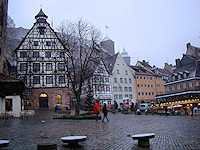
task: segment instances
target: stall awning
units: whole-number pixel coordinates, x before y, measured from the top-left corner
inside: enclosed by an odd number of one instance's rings
[[[155,97],[156,99],[161,98],[163,98],[175,96],[189,94],[200,94],[200,91],[187,91],[183,92],[171,94],[164,95]]]

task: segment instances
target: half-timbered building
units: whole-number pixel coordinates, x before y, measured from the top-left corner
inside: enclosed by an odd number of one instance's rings
[[[58,103],[65,107],[66,103],[69,102],[68,92],[68,88],[67,77],[65,71],[65,64],[67,56],[66,55],[65,48],[61,41],[55,32],[47,21],[48,16],[45,15],[41,8],[39,12],[35,17],[36,21],[33,26],[26,35],[19,45],[16,50],[17,60],[17,74],[18,78],[23,80],[26,86],[26,90],[24,95],[24,102],[26,107],[30,107],[34,109],[42,108],[46,108],[53,109],[56,105]]]
[[[107,105],[108,109],[110,109],[112,104],[113,104],[112,90],[111,85],[111,77],[103,61],[100,61],[98,65],[94,69],[93,67],[93,72],[91,76],[87,79],[89,80],[85,80],[84,85],[82,89],[81,98],[86,100],[87,95],[90,94],[89,87],[91,87],[91,91],[93,96],[93,102],[97,102],[100,104],[100,108],[105,102]]]

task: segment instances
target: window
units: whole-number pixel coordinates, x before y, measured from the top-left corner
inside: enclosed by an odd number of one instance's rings
[[[150,77],[150,80],[152,80],[152,77]]]
[[[20,71],[26,71],[27,67],[27,63],[20,63]]]
[[[42,27],[39,28],[40,30],[39,29],[40,35],[44,35],[44,28]]]
[[[35,72],[40,71],[40,63],[33,63],[33,71]]]
[[[144,96],[144,92],[142,92],[142,96]]]
[[[140,78],[142,81],[142,76]]]
[[[120,79],[120,83],[123,83],[123,79],[121,77]]]
[[[113,87],[113,91],[116,92],[117,92],[117,87]]]
[[[46,52],[45,55],[45,57],[50,58],[51,56],[51,52]]]
[[[196,82],[196,86],[198,87],[199,86],[199,82],[197,80]]]
[[[122,87],[118,87],[119,92],[122,92]]]
[[[141,95],[139,91],[138,95],[140,96]]]
[[[117,68],[117,74],[119,74],[119,70]]]
[[[94,81],[96,84],[99,80],[99,77],[95,76],[97,77],[94,77]]]
[[[65,76],[59,76],[59,84],[65,83]]]
[[[168,87],[166,87],[166,91],[170,91],[170,88]]]
[[[148,94],[149,93],[145,92],[145,95],[148,96]]]
[[[38,46],[38,41],[34,41],[34,46]]]
[[[51,46],[51,41],[46,41],[46,46]]]
[[[153,88],[153,85],[151,85],[151,88]]]
[[[124,82],[127,83],[127,79],[125,78],[124,77]]]
[[[106,91],[110,91],[110,86],[106,86]]]
[[[127,92],[128,90],[128,88],[126,87],[124,87],[124,91]]]
[[[126,69],[125,71],[126,75],[128,75],[128,71]]]
[[[152,92],[152,96],[154,96],[154,92]]]
[[[187,88],[186,83],[183,83],[183,88],[186,89]]]
[[[107,101],[109,106],[110,104],[111,106],[111,101],[110,100]]]
[[[138,89],[140,86],[140,84],[138,84]]]
[[[192,85],[192,81],[189,82],[189,86],[191,89]]]
[[[46,79],[46,84],[52,84],[53,82],[53,77],[51,76],[47,76]]]
[[[115,100],[118,99],[118,95],[116,94],[114,94],[114,98]]]
[[[144,77],[144,80],[146,80],[146,77]]]
[[[65,53],[64,52],[60,52],[60,58],[65,58]]]
[[[46,71],[52,71],[52,63],[46,63]]]
[[[36,84],[40,84],[40,76],[34,76],[33,79],[33,83]]]
[[[150,85],[148,85],[148,88],[150,88]]]
[[[65,64],[64,63],[60,63],[58,64],[58,68],[60,71],[64,71],[65,69]]]
[[[129,83],[132,83],[131,78],[129,78]]]
[[[117,83],[117,78],[114,78],[114,83]]]
[[[130,95],[129,93],[129,99],[132,99],[133,98],[131,93]]]
[[[33,52],[33,57],[39,57],[39,52]]]
[[[122,94],[119,94],[119,99],[122,99]]]
[[[175,87],[176,86],[172,85],[172,91],[175,91]]]
[[[125,94],[125,97],[128,97],[128,94]]]
[[[143,88],[143,84],[141,84],[141,88]]]
[[[147,80],[149,80],[149,77],[147,77]]]
[[[27,52],[20,52],[20,57],[23,58],[27,57]]]
[[[57,95],[56,98],[56,102],[57,104],[61,104],[62,102],[62,96],[61,95]]]
[[[151,96],[151,92],[149,92],[149,96]]]
[[[109,82],[109,78],[105,78],[105,81],[108,83]]]
[[[178,84],[177,87],[178,90],[180,90],[180,84]]]
[[[32,96],[32,89],[27,89],[27,94],[28,96]]]
[[[102,76],[100,76],[100,82],[103,83],[104,83],[104,77]]]
[[[145,89],[147,87],[146,83],[145,85]]]
[[[132,91],[132,87],[129,87],[129,91],[131,92]]]
[[[137,79],[139,79],[139,76],[137,76]]]

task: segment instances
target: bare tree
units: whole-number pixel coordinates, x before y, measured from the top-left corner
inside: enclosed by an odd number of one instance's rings
[[[80,104],[81,98],[80,98],[83,85],[85,80],[89,78],[93,73],[94,68],[98,65],[100,59],[99,54],[99,48],[100,50],[99,43],[101,38],[101,34],[100,31],[90,24],[82,19],[79,19],[75,21],[66,22],[68,21],[63,21],[58,28],[59,34],[60,37],[62,41],[66,48],[66,53],[68,57],[66,61],[66,72],[68,79],[68,81],[71,85],[71,89],[73,93],[76,100],[75,107],[75,115],[78,116],[80,115]]]

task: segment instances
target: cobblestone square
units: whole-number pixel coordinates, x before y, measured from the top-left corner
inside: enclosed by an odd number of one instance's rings
[[[112,114],[110,111],[108,114],[109,122],[102,122],[100,119],[97,123],[95,120],[77,120],[57,119],[53,119],[54,111],[47,111],[41,110],[36,112],[35,116],[29,119],[0,119],[0,138],[10,140],[10,143],[8,147],[2,149],[15,150],[33,150],[37,149],[37,144],[44,143],[56,143],[58,150],[63,150],[72,149],[68,147],[62,145],[61,137],[72,135],[87,135],[87,141],[80,143],[79,147],[73,149],[96,149],[96,150],[101,149],[125,149],[135,149],[139,150],[143,148],[137,147],[137,141],[134,141],[130,136],[134,134],[149,133],[155,133],[155,138],[150,139],[150,149],[155,150],[196,150],[200,149],[200,117],[182,116],[171,116],[149,115],[135,115],[134,113],[130,114],[122,114],[119,112]]]

